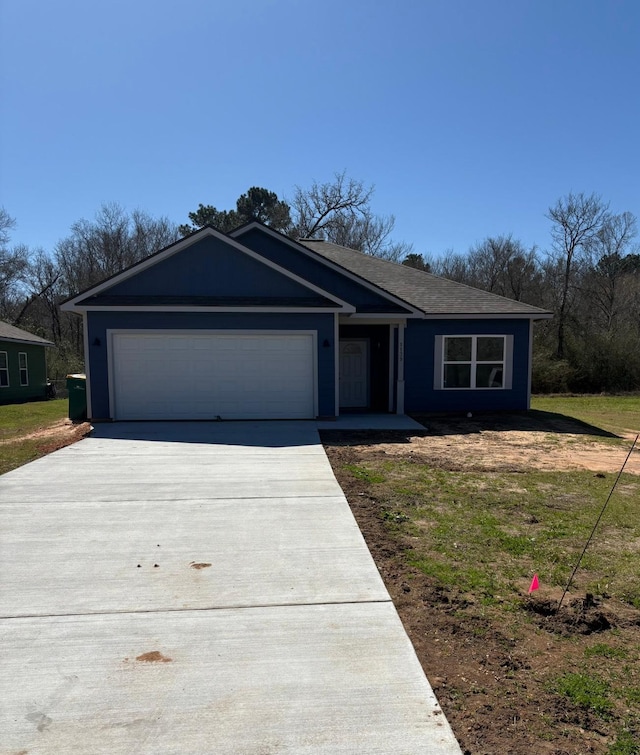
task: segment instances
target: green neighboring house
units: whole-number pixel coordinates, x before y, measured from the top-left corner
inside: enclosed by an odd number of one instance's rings
[[[30,400],[46,398],[47,371],[46,366],[46,348],[54,346],[51,342],[4,322],[0,321],[0,405]]]

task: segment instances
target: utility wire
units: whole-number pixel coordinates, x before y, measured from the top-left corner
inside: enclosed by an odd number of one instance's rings
[[[596,521],[582,552],[560,599],[556,613],[560,610],[565,596],[571,585],[577,571],[596,530],[599,523],[606,509],[619,480],[640,436],[638,433],[615,480],[613,485]]]

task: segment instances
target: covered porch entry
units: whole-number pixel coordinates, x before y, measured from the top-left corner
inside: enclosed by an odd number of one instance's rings
[[[364,323],[345,322],[341,319],[339,326],[338,351],[338,402],[339,414],[363,412],[391,412],[404,413],[403,391],[403,367],[402,363],[403,347],[404,323],[384,321],[386,322]]]

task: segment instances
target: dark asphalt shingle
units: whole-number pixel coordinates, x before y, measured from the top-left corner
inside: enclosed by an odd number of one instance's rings
[[[403,265],[367,255],[361,252],[325,241],[303,240],[301,244],[322,257],[331,261],[427,314],[434,315],[525,315],[533,317],[551,314],[545,310],[446,279]]]
[[[4,340],[16,342],[37,344],[47,346],[52,346],[53,343],[29,332],[21,329],[0,320],[0,340]]]

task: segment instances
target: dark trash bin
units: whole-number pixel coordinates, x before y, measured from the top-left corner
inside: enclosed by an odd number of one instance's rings
[[[86,376],[83,374],[72,374],[67,376],[67,384],[69,403],[69,418],[74,422],[79,422],[84,421],[87,417],[86,382]]]

